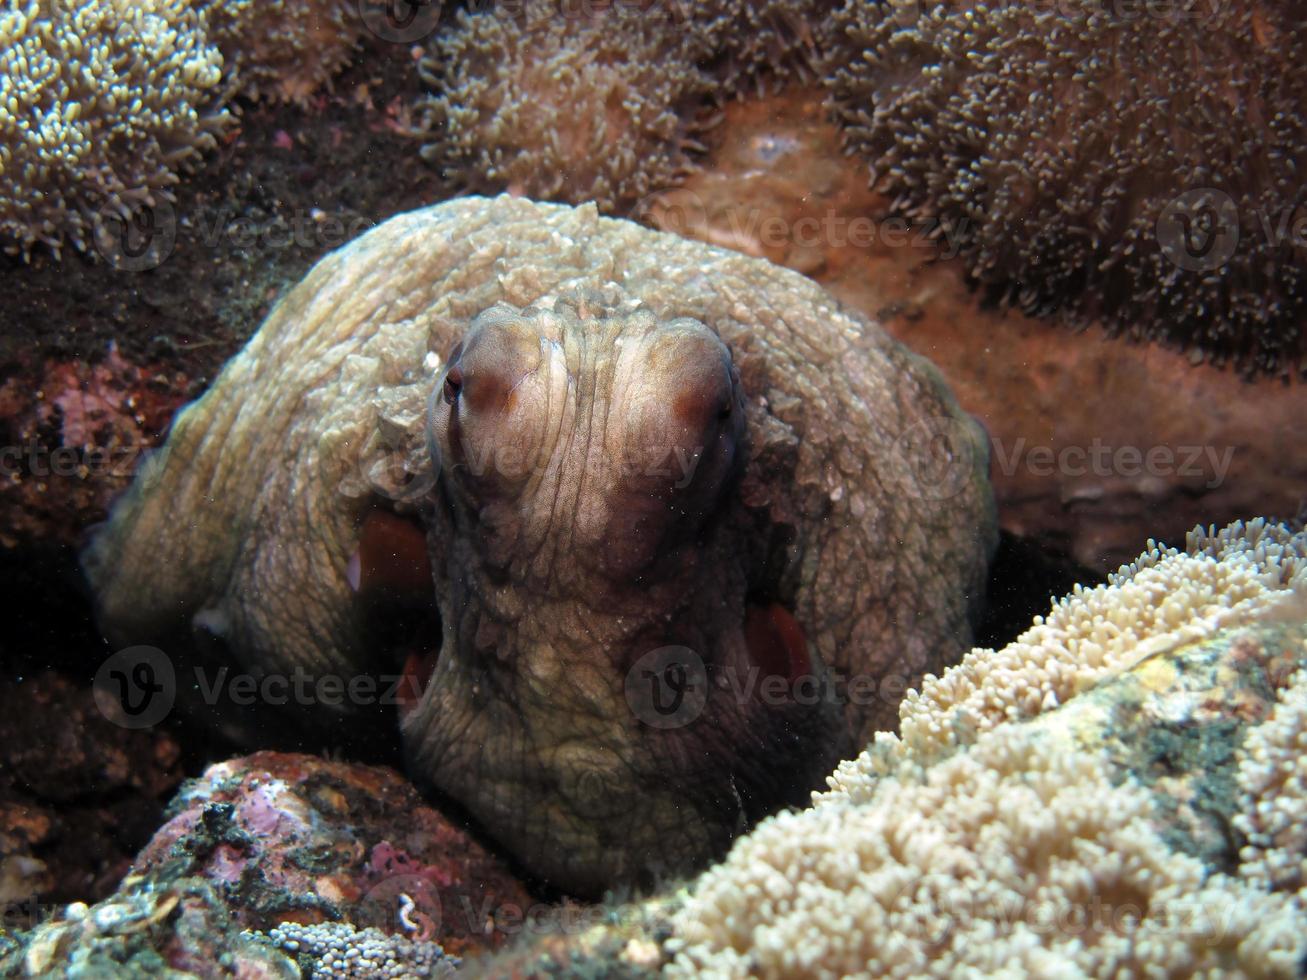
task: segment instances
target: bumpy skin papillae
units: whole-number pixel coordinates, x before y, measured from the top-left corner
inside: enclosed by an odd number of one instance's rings
[[[355,671],[371,656],[347,573],[364,511],[378,504],[418,516],[426,525],[445,640],[425,692],[402,726],[412,774],[457,799],[530,868],[568,889],[590,893],[617,880],[686,869],[719,851],[741,824],[820,777],[833,757],[893,721],[901,689],[965,651],[995,529],[983,438],[930,367],[802,277],[768,263],[576,209],[503,198],[465,198],[397,217],[323,260],[282,302],[200,402],[188,409],[85,557],[106,629],[117,643],[158,641],[217,632],[242,663],[263,670]],[[736,372],[746,417],[743,471],[634,586],[616,574],[606,592],[588,597],[573,586],[594,579],[594,554],[557,554],[558,576],[502,575],[482,547],[485,532],[451,468],[435,479],[428,449],[426,401],[445,374],[445,358],[479,314],[503,302],[497,316],[575,332],[616,318],[633,336],[688,317],[720,336]],[[805,634],[817,678],[865,678],[832,702],[764,704],[747,676],[751,653],[739,630],[747,605],[788,608]],[[711,679],[700,718],[678,727],[653,728],[636,716],[624,691],[625,676],[658,628],[669,642],[697,641]],[[579,386],[569,396],[583,415],[617,394]],[[563,541],[577,512],[562,509],[541,533]],[[655,371],[625,384],[666,383]]]

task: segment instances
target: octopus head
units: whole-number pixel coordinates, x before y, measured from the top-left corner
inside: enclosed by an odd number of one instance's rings
[[[800,800],[830,765],[839,715],[829,703],[799,703],[794,682],[820,672],[795,621],[773,597],[760,593],[758,522],[736,493],[748,461],[748,403],[730,352],[713,330],[691,318],[660,319],[645,307],[607,305],[583,298],[520,310],[500,304],[480,314],[451,353],[430,397],[427,435],[439,477],[428,536],[443,631],[422,672],[422,692],[402,717],[406,751],[414,777],[459,802],[532,870],[565,890],[583,894],[687,871],[721,852],[735,833],[775,807]]]

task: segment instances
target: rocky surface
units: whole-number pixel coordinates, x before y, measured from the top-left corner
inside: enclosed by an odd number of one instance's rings
[[[358,930],[374,928],[405,942],[437,942],[479,976],[572,975],[579,970],[617,976],[653,976],[667,961],[683,891],[631,905],[590,906],[536,901],[467,835],[433,812],[394,771],[275,753],[262,753],[210,767],[202,778],[186,784],[169,809],[171,817],[139,857],[115,895],[95,906],[70,905],[33,932],[10,920],[0,939],[0,975],[35,975],[57,963],[110,964],[124,975],[146,976],[165,965],[200,976],[296,976],[322,964],[298,962],[266,935],[283,922],[299,923],[285,934],[305,936],[302,926],[347,921]],[[1225,630],[1206,640],[1160,651],[1061,707],[1020,723],[1032,733],[1073,739],[1079,751],[1104,759],[1113,772],[1146,788],[1154,800],[1154,828],[1176,852],[1193,856],[1214,871],[1236,872],[1244,838],[1238,827],[1240,749],[1248,732],[1271,717],[1295,670],[1307,665],[1307,627],[1296,618]],[[351,934],[345,944],[374,949]]]
[[[12,921],[29,921],[50,904],[102,896],[114,887],[161,820],[166,799],[183,777],[182,752],[174,731],[163,728],[136,732],[113,724],[97,709],[91,691],[52,671],[39,671],[30,676],[7,674],[0,686],[0,907]]]
[[[30,975],[57,963],[118,963],[143,975],[163,966],[200,975],[295,976],[289,960],[318,941],[328,953],[332,947],[387,948],[392,955],[431,965],[434,945],[453,957],[497,949],[525,930],[537,930],[568,906],[546,905],[531,897],[503,863],[422,800],[404,778],[389,768],[334,762],[310,756],[264,752],[211,766],[202,777],[186,782],[169,807],[167,820],[139,855],[113,895],[88,908],[79,902],[57,909],[45,924],[10,919],[6,947],[0,943],[0,975]]]
[[[80,530],[103,518],[109,501],[128,486],[138,466],[166,431],[173,414],[196,390],[185,370],[159,361],[133,364],[114,345],[97,361],[50,357],[27,372],[13,374],[0,384],[0,493],[0,544],[10,548],[44,541],[75,542]]]
[[[348,921],[358,927],[400,931],[406,916],[428,938],[454,954],[500,944],[509,936],[500,919],[530,905],[531,898],[502,862],[421,799],[409,783],[393,769],[332,762],[310,756],[263,752],[208,767],[202,777],[187,782],[169,807],[170,817],[133,864],[131,874],[153,881],[198,875],[218,888],[241,927],[266,931],[281,922]],[[412,900],[412,908],[403,913],[403,895]]]

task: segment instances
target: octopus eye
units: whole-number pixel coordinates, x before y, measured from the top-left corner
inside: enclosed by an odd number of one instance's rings
[[[443,401],[451,406],[461,393],[463,385],[463,375],[461,369],[457,366],[452,366],[446,375],[443,387]]]

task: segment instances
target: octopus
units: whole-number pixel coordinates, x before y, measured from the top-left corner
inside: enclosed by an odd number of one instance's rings
[[[186,407],[82,555],[102,630],[112,645],[153,644],[184,670],[177,686],[192,713],[241,741],[364,739],[379,729],[398,742],[411,779],[433,797],[452,805],[539,881],[579,897],[664,881],[710,863],[744,829],[775,809],[803,803],[835,763],[894,722],[905,690],[967,651],[997,535],[985,438],[931,365],[800,275],[759,260],[576,208],[504,197],[464,197],[392,218],[323,259],[292,288],[199,400]],[[274,696],[237,706],[212,693],[219,670],[283,680]],[[346,696],[322,697],[327,677]]]

